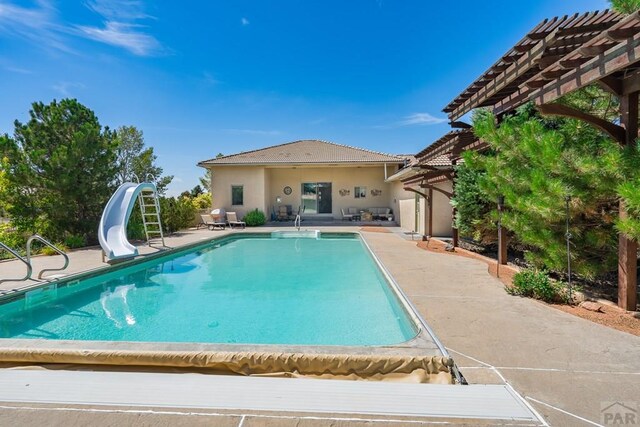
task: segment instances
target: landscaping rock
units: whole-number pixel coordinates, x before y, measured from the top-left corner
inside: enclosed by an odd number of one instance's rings
[[[596,302],[590,301],[583,301],[583,302],[579,304],[579,306],[587,310],[597,312],[603,312],[602,308],[603,308],[602,304]]]

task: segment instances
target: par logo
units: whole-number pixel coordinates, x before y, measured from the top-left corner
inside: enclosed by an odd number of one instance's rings
[[[607,426],[633,426],[640,425],[640,415],[638,411],[638,406],[637,402],[631,402],[628,401],[624,402],[603,402],[601,405],[601,422]]]

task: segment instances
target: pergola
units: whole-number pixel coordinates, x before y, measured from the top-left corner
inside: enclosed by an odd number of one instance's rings
[[[589,123],[605,132],[622,145],[631,144],[638,138],[638,96],[640,92],[640,11],[627,16],[607,10],[554,18],[541,22],[482,75],[443,109],[453,123],[477,107],[488,107],[499,117],[530,101],[534,101],[542,114],[572,117]],[[621,115],[619,125],[574,109],[565,105],[553,102],[564,95],[591,84],[597,84],[618,97],[621,105]],[[619,281],[618,305],[624,309],[635,310],[637,294],[637,242],[620,234],[618,271]],[[499,235],[499,263],[506,264],[506,238]],[[625,215],[625,208],[621,206],[620,215]]]

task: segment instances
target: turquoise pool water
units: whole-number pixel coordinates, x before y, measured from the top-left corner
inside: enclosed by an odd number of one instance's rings
[[[348,234],[319,238],[277,239],[254,235],[243,235],[212,242],[189,251],[168,255],[87,279],[31,291],[22,298],[0,305],[0,337],[38,339],[75,340],[317,345],[384,345],[401,343],[417,335],[415,326],[402,307],[358,235]]]

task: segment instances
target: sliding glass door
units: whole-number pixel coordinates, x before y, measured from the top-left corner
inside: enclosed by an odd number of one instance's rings
[[[332,183],[302,183],[301,189],[302,199],[302,204],[305,214],[317,214],[332,213]]]

